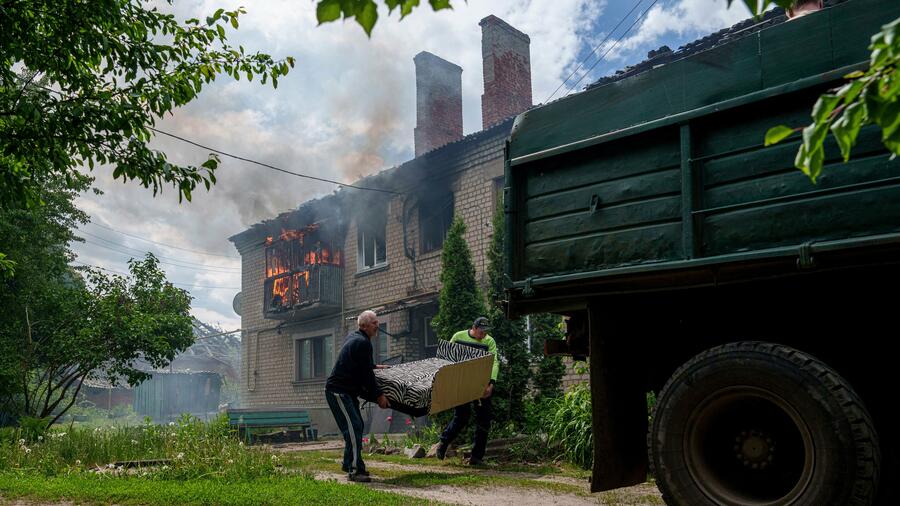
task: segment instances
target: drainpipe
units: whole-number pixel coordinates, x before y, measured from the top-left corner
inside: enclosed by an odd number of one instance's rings
[[[408,233],[407,228],[409,220],[409,215],[416,206],[413,206],[407,210],[407,205],[411,196],[406,196],[403,201],[401,212],[401,218],[403,238],[403,248],[405,257],[409,259],[411,263],[413,276],[413,282],[412,289],[413,291],[417,290],[417,265],[416,261],[415,250],[408,246]]]
[[[253,371],[253,387],[250,386],[250,371],[249,362],[247,365],[246,373],[247,389],[248,392],[254,392],[257,380],[258,374],[259,341],[260,335],[264,330],[258,330],[255,335],[255,347],[253,363],[254,368]],[[248,345],[248,363],[250,360],[250,348]]]

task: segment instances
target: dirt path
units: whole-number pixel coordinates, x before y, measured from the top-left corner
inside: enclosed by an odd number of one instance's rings
[[[581,488],[578,493],[571,493],[511,486],[464,487],[448,485],[433,485],[426,487],[414,487],[385,483],[385,478],[379,476],[379,470],[392,471],[439,473],[449,475],[467,474],[468,470],[441,466],[409,465],[376,461],[371,461],[367,464],[373,480],[370,484],[359,484],[376,489],[448,504],[476,506],[495,506],[499,504],[513,504],[520,506],[569,505],[575,506],[592,505],[659,505],[664,504],[654,484],[647,483],[632,487],[591,495],[587,481],[570,477],[550,476],[519,472],[503,472],[491,470],[479,470],[486,476],[491,476],[529,480],[545,483],[560,483]],[[321,480],[347,481],[346,475],[337,473],[317,472],[315,478]]]

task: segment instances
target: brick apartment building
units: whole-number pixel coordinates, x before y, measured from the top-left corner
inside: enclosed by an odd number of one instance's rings
[[[503,147],[511,129],[514,116],[532,106],[529,37],[493,15],[481,20],[484,85],[482,98],[483,130],[463,137],[462,121],[461,68],[425,51],[415,56],[417,117],[414,133],[415,159],[353,183],[376,191],[345,188],[323,198],[305,202],[294,210],[257,224],[230,238],[242,256],[242,403],[243,407],[288,406],[307,408],[322,433],[336,430],[324,398],[324,383],[345,335],[355,326],[355,315],[368,308],[379,312],[385,332],[373,340],[377,362],[415,360],[433,355],[438,340],[429,323],[437,311],[441,247],[453,216],[460,215],[467,225],[466,239],[472,252],[478,279],[485,280],[493,209],[503,182]]]

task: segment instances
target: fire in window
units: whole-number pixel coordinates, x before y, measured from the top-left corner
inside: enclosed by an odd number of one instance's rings
[[[342,252],[331,243],[322,239],[317,232],[317,227],[313,225],[301,230],[286,230],[276,239],[268,238],[266,242],[266,278],[264,291],[266,299],[265,304],[265,312],[274,312],[285,311],[300,305],[316,302],[319,296],[319,270],[324,266],[341,267],[343,262]]]

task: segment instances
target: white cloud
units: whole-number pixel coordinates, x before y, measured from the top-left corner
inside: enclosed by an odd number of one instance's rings
[[[663,36],[680,36],[709,33],[725,28],[750,17],[750,12],[741,1],[736,1],[729,7],[726,0],[679,0],[672,6],[660,3],[651,8],[632,36],[625,38],[615,52],[619,59],[630,50],[641,48],[657,48]]]

